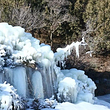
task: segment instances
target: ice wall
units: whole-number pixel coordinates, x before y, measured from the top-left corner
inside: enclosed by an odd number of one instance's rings
[[[58,101],[68,101],[74,103],[81,101],[85,101],[93,103],[94,93],[94,89],[95,91],[96,87],[93,81],[87,77],[84,73],[84,71],[74,69],[68,70],[61,70],[61,68],[56,66],[57,62],[59,61],[63,62],[64,58],[71,54],[71,50],[72,50],[74,46],[78,57],[79,57],[79,45],[81,45],[84,43],[84,39],[80,42],[73,43],[65,48],[63,49],[58,49],[56,53],[53,53],[50,46],[44,44],[40,44],[40,41],[32,37],[32,35],[28,33],[24,32],[24,29],[18,26],[12,27],[14,26],[9,25],[6,23],[0,23],[0,81],[2,84],[5,80],[16,88],[18,93],[21,97],[28,98],[49,98],[53,95],[57,96]]]
[[[26,98],[26,97],[37,98],[48,98],[52,96],[53,95],[56,88],[55,85],[56,77],[55,73],[53,69],[54,65],[54,54],[49,45],[42,44],[38,44],[40,43],[38,39],[33,38],[31,34],[29,33],[24,32],[24,29],[18,26],[12,27],[14,26],[9,25],[6,23],[0,23],[0,81],[2,84],[5,80],[6,81],[11,84],[16,88],[19,95]]]
[[[41,68],[41,70],[39,70],[39,71],[32,68],[28,67],[22,65],[21,67],[21,65],[19,66],[11,68],[9,67],[4,67],[4,72],[0,73],[3,75],[1,76],[2,80],[1,82],[2,82],[6,81],[11,84],[16,88],[18,93],[19,93],[19,95],[25,98],[27,97],[28,98],[40,98],[44,99],[42,98],[47,98],[51,97],[54,93],[55,89],[55,85],[54,84],[56,80],[55,79],[54,72],[53,75],[52,75],[50,70],[47,71],[47,70]]]

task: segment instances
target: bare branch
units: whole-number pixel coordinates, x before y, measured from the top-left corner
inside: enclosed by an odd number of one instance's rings
[[[26,6],[24,7],[23,5],[22,7],[16,8],[13,9],[13,16],[12,17],[16,24],[17,25],[21,26],[27,30],[31,30],[35,27],[36,28],[40,28],[45,26],[44,19],[44,15],[39,11],[33,10],[33,13],[30,6]]]

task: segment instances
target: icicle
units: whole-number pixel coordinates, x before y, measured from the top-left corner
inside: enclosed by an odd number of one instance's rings
[[[38,99],[41,98],[43,99],[44,97],[43,86],[41,73],[39,71],[35,71],[32,76],[32,79],[33,89],[35,97],[36,98]]]
[[[79,47],[81,44],[81,42],[77,42],[74,44],[76,51],[76,55],[79,59]]]
[[[13,69],[13,80],[14,86],[17,90],[17,91],[22,97],[26,97],[26,85],[27,81],[26,76],[26,71],[24,67],[17,67]]]
[[[86,54],[90,54],[90,57],[92,57],[92,55],[93,51],[90,51],[86,52]]]

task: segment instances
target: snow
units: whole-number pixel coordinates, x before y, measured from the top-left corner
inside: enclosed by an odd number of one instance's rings
[[[110,103],[102,99],[104,98],[101,99],[97,98],[96,98],[94,104],[101,105],[108,107],[110,110]],[[106,97],[107,96],[103,96],[101,97]]]
[[[45,108],[43,109],[41,110],[55,110],[57,109]]]
[[[84,71],[75,69],[69,69],[71,70],[66,69],[61,71],[63,72],[63,73],[65,77],[64,78],[64,79],[59,82],[58,89],[58,98],[59,100],[68,101],[74,103],[72,102],[76,103],[82,101],[91,102],[89,103],[94,103],[94,92],[96,88],[96,86],[94,82],[84,74]]]
[[[110,103],[110,94],[105,95],[96,97],[101,100],[103,100],[109,103]]]
[[[68,77],[64,78],[64,79],[60,81],[58,88],[58,95],[57,93],[59,100],[64,101],[68,101],[73,103],[76,102],[77,94],[77,85],[74,79],[70,78],[71,77]]]
[[[14,106],[14,109],[18,109],[17,108],[19,109],[22,108],[22,103],[20,98],[16,93],[16,91],[13,86],[9,86],[11,85],[9,84],[3,83],[5,84],[0,84],[0,110],[10,110],[8,109],[12,110],[12,102]]]
[[[94,103],[94,105],[90,103],[85,102],[81,102],[77,104],[74,104],[67,102],[63,103],[62,103],[56,106],[55,109],[58,110],[110,110],[110,109],[104,106],[100,105],[95,105]]]
[[[41,110],[100,110],[98,109],[103,110],[110,110],[110,103],[103,100],[102,99],[108,99],[109,100],[109,101],[110,102],[110,100],[109,97],[108,98],[106,97],[110,95],[109,95],[105,96],[107,95],[103,96],[101,96],[99,97],[95,99],[95,103],[93,104],[86,102],[82,102],[75,104],[68,102],[58,103],[55,108],[56,109],[49,108],[45,108]],[[100,98],[100,100],[98,99],[99,98]]]

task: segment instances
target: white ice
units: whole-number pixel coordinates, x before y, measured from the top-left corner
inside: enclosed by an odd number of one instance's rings
[[[96,88],[96,86],[94,82],[84,74],[84,71],[75,69],[69,69],[71,70],[65,69],[67,70],[62,70],[62,72],[64,75],[64,79],[61,80],[58,85],[58,99],[60,100],[72,102],[76,103],[82,101],[93,103],[94,103],[94,92]]]
[[[5,84],[0,84],[0,110],[12,110],[12,102],[14,106],[14,109],[19,108],[21,107],[19,106],[23,106],[19,104],[21,104],[20,99],[21,101],[20,97],[16,94],[16,91],[13,86],[10,86],[10,84],[7,84],[3,83]]]
[[[42,77],[40,72],[37,71],[33,73],[32,77],[33,89],[35,97],[36,98],[42,98],[43,99],[44,98],[43,87],[42,81]]]
[[[60,82],[58,86],[58,95],[57,93],[59,100],[64,101],[68,101],[74,103],[76,102],[77,94],[77,84],[74,79],[70,78],[71,77],[67,77],[62,80]]]
[[[5,80],[12,84],[17,90],[17,91],[21,96],[26,98],[27,97],[31,94],[37,98],[44,98],[44,96],[47,97],[47,93],[50,98],[52,94],[53,96],[54,77],[55,76],[53,71],[54,59],[54,54],[49,45],[42,44],[41,45],[39,40],[33,37],[32,36],[30,33],[26,33],[24,29],[18,26],[13,27],[7,23],[0,23],[0,71],[2,71],[0,74],[0,81],[2,84]],[[21,65],[23,64],[27,66],[25,66]],[[44,79],[46,83],[43,82]],[[30,69],[28,68],[33,67]],[[50,83],[50,85],[47,84]],[[47,90],[50,89],[52,90]],[[33,93],[31,92],[34,91]],[[45,90],[45,95],[44,93]],[[5,64],[5,68],[4,66]],[[40,72],[41,70],[41,74]]]
[[[88,45],[85,41],[84,37],[83,36],[82,41],[78,42],[80,41],[74,42],[73,42],[69,45],[68,45],[64,48],[57,48],[56,52],[57,51],[55,54],[55,59],[56,63],[61,62],[63,65],[64,62],[63,61],[68,58],[66,57],[71,54],[72,51],[75,51],[76,53],[76,57],[80,58],[79,57],[80,55],[79,48],[82,44],[83,46]]]
[[[13,80],[14,86],[17,90],[17,91],[19,94],[20,95],[23,97],[26,97],[26,90],[27,84],[26,86],[27,81],[26,72],[25,68],[21,67],[16,67],[18,68],[14,68],[13,73],[13,78],[14,82]]]

